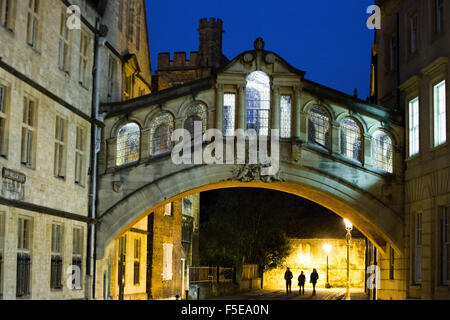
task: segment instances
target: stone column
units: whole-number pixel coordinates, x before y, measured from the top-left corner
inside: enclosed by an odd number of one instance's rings
[[[223,106],[224,88],[223,84],[216,84],[216,129],[223,131],[223,122],[224,108]]]
[[[298,139],[305,141],[307,140],[306,129],[306,120],[307,115],[301,113],[302,101],[301,96],[302,90],[302,86],[294,86],[294,95],[292,121],[293,134],[293,138]],[[305,130],[305,134],[302,135],[301,129]]]
[[[238,86],[238,93],[239,99],[236,112],[236,129],[246,129],[246,86],[245,84],[241,84],[239,85]]]
[[[278,85],[272,85],[272,91],[271,112],[271,124],[269,128],[274,129],[280,129],[280,120],[281,122],[280,115],[281,112],[280,107],[280,86]],[[270,129],[269,131],[269,136],[270,134]]]
[[[341,153],[340,138],[340,128],[339,124],[335,121],[331,121],[331,152],[334,154],[339,154]]]

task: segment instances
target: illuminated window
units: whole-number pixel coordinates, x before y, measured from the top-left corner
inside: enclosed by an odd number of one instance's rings
[[[235,124],[235,115],[236,99],[236,95],[233,93],[227,93],[225,94],[224,95],[224,117],[223,128],[224,136],[234,136]]]
[[[422,213],[417,213],[415,216],[415,224],[414,247],[414,279],[413,279],[415,284],[420,284],[422,280]]]
[[[433,88],[434,96],[434,134],[435,146],[438,146],[446,142],[446,132],[447,128],[446,123],[447,122],[446,115],[446,84],[444,80]]]
[[[173,244],[163,244],[163,281],[168,281],[172,280],[173,276],[172,268],[173,254]]]
[[[172,148],[171,136],[173,131],[174,125],[173,118],[171,114],[167,113],[163,113],[155,118],[152,122],[150,126],[150,149],[151,147],[150,154],[155,155],[159,154],[164,153],[171,150]]]
[[[65,178],[65,173],[66,141],[66,133],[65,129],[66,125],[66,120],[59,116],[56,116],[55,133],[55,138],[54,169],[54,173],[55,177],[61,178]]]
[[[356,160],[361,162],[362,156],[362,139],[360,126],[353,120],[349,118],[345,118],[341,123],[341,151],[342,155],[348,158]]]
[[[173,203],[169,203],[164,206],[164,215],[167,216],[172,216]]]
[[[441,226],[441,283],[444,285],[450,285],[450,207],[442,207]]]
[[[249,75],[247,79],[246,94],[247,129],[255,129],[258,135],[264,136],[268,136],[269,132],[270,100],[271,93],[270,88],[270,79],[264,72],[256,71]]]
[[[393,172],[393,147],[391,138],[384,132],[379,130],[374,133],[372,141],[373,156],[374,166],[378,169],[391,173]]]
[[[419,98],[417,97],[409,102],[409,156],[411,157],[419,153]]]
[[[116,165],[119,166],[125,165],[127,164],[138,161],[140,156],[140,130],[139,126],[135,123],[128,123],[121,128],[118,133],[117,138],[117,142]]]
[[[53,224],[52,227],[51,252],[51,264],[50,285],[51,289],[62,289],[62,282],[63,264],[62,255],[63,239],[63,235],[62,226],[58,224]]]
[[[66,9],[63,7],[60,16],[59,44],[58,61],[58,65],[61,70],[66,72],[70,72],[71,54],[71,46],[70,44],[71,32],[67,25],[68,14],[66,13]]]
[[[203,105],[199,104],[195,105],[194,105],[189,108],[186,114],[187,117],[184,123],[184,128],[191,134],[191,138],[194,138],[194,134],[195,124],[197,122],[201,122],[202,133],[206,131],[206,122],[207,124],[206,118],[207,114],[206,109]]]
[[[37,42],[37,36],[39,25],[39,8],[40,0],[29,0],[28,2],[27,27],[27,43],[31,46],[36,48]]]
[[[283,138],[291,138],[292,132],[291,128],[292,128],[291,122],[292,114],[292,105],[291,96],[286,95],[282,95],[280,100],[281,122],[280,129],[281,127],[280,137]]]
[[[0,156],[6,157],[7,151],[7,137],[6,124],[7,120],[6,107],[6,88],[2,86],[0,86]]]
[[[330,147],[330,119],[328,115],[324,110],[320,108],[315,107],[311,109],[309,114],[308,129],[308,137],[310,142],[317,144],[327,149],[331,148]]]

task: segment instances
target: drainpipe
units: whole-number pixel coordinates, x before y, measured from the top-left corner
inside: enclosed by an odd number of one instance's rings
[[[97,171],[98,153],[100,150],[101,128],[94,122],[91,127],[91,149],[90,170],[91,180],[89,194],[89,214],[91,221],[88,234],[88,242],[87,275],[87,291],[86,295],[88,299],[95,299],[96,263],[96,231],[95,222],[97,215],[96,216],[97,192]],[[103,121],[99,116],[99,106],[100,70],[101,60],[100,49],[105,45],[106,39],[107,29],[104,25],[100,25],[100,19],[96,18],[96,28],[94,46],[93,84],[92,113],[92,119]]]

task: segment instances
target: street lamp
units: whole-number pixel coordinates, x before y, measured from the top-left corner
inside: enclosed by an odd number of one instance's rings
[[[332,247],[331,245],[326,243],[323,246],[324,251],[327,253],[327,260],[326,279],[326,283],[325,287],[327,288],[331,288],[330,284],[329,283],[329,262],[328,255],[330,252]]]
[[[350,265],[349,260],[350,256],[350,252],[351,232],[353,228],[353,227],[352,223],[347,219],[344,219],[345,227],[347,232],[346,236],[347,248],[347,281],[346,296],[346,300],[350,300],[351,299],[350,290]]]

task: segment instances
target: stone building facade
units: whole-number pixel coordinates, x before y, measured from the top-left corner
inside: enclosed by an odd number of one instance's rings
[[[91,296],[91,245],[93,238],[89,237],[93,216],[89,194],[93,192],[92,175],[95,171],[92,161],[101,121],[97,112],[98,102],[119,101],[150,93],[151,69],[148,46],[144,1],[39,0],[23,1],[1,0],[0,6],[0,166],[2,170],[0,204],[0,299],[83,299]],[[76,276],[72,282],[72,270]]]
[[[376,85],[373,92],[379,104],[392,108],[403,114],[405,121],[405,147],[402,151],[404,157],[405,181],[404,191],[405,195],[404,217],[405,221],[404,239],[405,245],[402,257],[380,257],[381,266],[387,266],[393,258],[399,262],[399,272],[395,273],[394,278],[403,280],[400,286],[394,285],[387,272],[381,272],[382,287],[390,289],[389,293],[380,291],[379,298],[450,299],[449,283],[450,265],[450,229],[449,225],[450,205],[450,149],[449,145],[450,129],[449,95],[450,19],[450,5],[448,1],[434,0],[388,0],[375,2],[382,8],[381,29],[376,31],[376,41],[374,47],[376,67]]]

